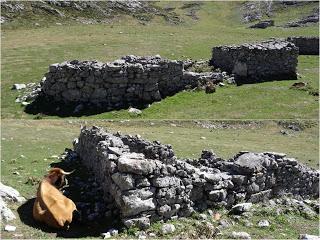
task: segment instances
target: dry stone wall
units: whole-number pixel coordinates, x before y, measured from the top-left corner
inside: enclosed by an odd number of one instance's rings
[[[97,181],[103,190],[105,203],[109,208],[113,207],[119,210],[121,219],[126,227],[136,226],[140,228],[148,228],[152,221],[172,219],[184,216],[189,216],[192,212],[204,210],[209,207],[216,207],[220,206],[229,207],[243,201],[258,202],[285,193],[289,193],[306,198],[319,197],[319,172],[302,165],[292,158],[288,158],[285,154],[268,152],[262,153],[240,152],[233,158],[227,161],[218,157],[211,151],[203,151],[199,160],[186,159],[178,160],[170,145],[162,145],[159,141],[149,142],[138,136],[134,136],[108,133],[100,127],[82,128],[79,138],[74,141],[74,148],[83,164],[94,172]]]
[[[172,95],[184,89],[188,86],[196,86],[202,74],[190,73],[184,71],[182,61],[170,60],[164,59],[159,56],[149,57],[140,57],[129,55],[113,62],[104,63],[95,61],[85,61],[81,62],[76,60],[59,64],[53,64],[49,66],[49,71],[41,83],[42,93],[47,99],[65,104],[71,104],[75,105],[83,103],[90,103],[99,106],[108,110],[158,101],[167,96]],[[222,78],[222,74],[212,74],[211,79]]]
[[[231,73],[235,74],[235,79],[238,84],[247,83],[253,83],[274,80],[293,79],[297,79],[296,69],[298,61],[298,48],[292,43],[282,40],[270,40],[259,43],[236,45],[214,47],[212,50],[212,55],[211,64],[216,67],[231,74]]]
[[[299,48],[299,55],[319,55],[319,37],[306,37],[300,36],[298,37],[289,37],[288,36],[287,41],[291,42],[296,45],[295,46]]]

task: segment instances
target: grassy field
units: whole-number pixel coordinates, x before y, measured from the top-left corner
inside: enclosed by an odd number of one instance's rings
[[[96,121],[70,120],[66,121],[56,120],[2,120],[2,143],[1,164],[2,182],[17,189],[22,195],[29,199],[35,196],[37,186],[27,181],[30,176],[40,180],[52,163],[61,161],[56,157],[67,147],[71,148],[73,139],[78,136],[80,124],[103,126],[113,132],[120,131],[124,133],[139,134],[143,137],[150,140],[159,140],[164,143],[172,145],[178,157],[198,158],[202,149],[213,149],[219,156],[228,159],[241,150],[247,150],[259,152],[268,151],[285,152],[291,157],[295,157],[304,163],[312,167],[318,168],[318,126],[316,122],[310,122],[303,131],[296,132],[286,129],[289,134],[285,136],[279,132],[285,128],[273,121],[258,122],[210,122],[218,126],[224,125],[229,127],[218,129],[206,129],[193,122],[187,121],[182,122],[164,121]],[[26,225],[16,219],[13,223],[17,228],[16,234],[23,234],[24,238],[50,238],[56,236],[56,232],[47,232]],[[307,225],[307,230],[314,229],[316,223],[297,216],[298,226]],[[268,236],[263,232],[257,231],[255,236]],[[4,233],[4,237],[12,238],[13,234]],[[10,205],[13,209],[18,210],[19,205]],[[283,232],[290,232],[293,227],[289,227]],[[269,235],[276,237],[277,231]],[[253,233],[256,228],[251,228]]]
[[[318,24],[300,28],[291,28],[273,27],[265,29],[250,29],[240,21],[239,2],[206,2],[197,13],[201,20],[193,20],[185,16],[185,22],[180,25],[170,25],[158,16],[146,25],[142,25],[131,17],[123,17],[111,24],[83,25],[68,21],[61,26],[54,25],[59,20],[50,18],[40,27],[35,28],[32,24],[27,21],[19,27],[9,25],[1,28],[2,51],[1,68],[1,90],[2,118],[32,118],[35,116],[24,113],[24,108],[15,102],[18,92],[10,90],[14,83],[38,82],[46,72],[49,64],[75,59],[110,61],[129,54],[146,55],[160,54],[165,57],[173,59],[210,59],[211,47],[222,44],[241,43],[265,39],[272,37],[284,37],[296,35],[318,35]],[[144,110],[139,118],[146,119],[276,119],[292,119],[296,118],[309,119],[316,119],[318,115],[318,98],[308,94],[308,92],[289,89],[294,81],[283,81],[221,88],[213,95],[207,95],[202,92],[183,92],[158,103],[152,104],[150,108]],[[316,91],[319,87],[318,67],[319,69],[318,56],[299,56],[298,72],[301,76],[300,81],[308,82]],[[294,19],[311,11],[317,4],[310,3],[302,7],[279,11],[274,17],[276,25]],[[94,115],[85,118],[133,118],[125,110]],[[165,4],[181,6],[182,2],[159,2]],[[184,10],[180,9],[182,16]]]
[[[81,125],[95,125],[102,126],[113,132],[119,131],[130,134],[138,134],[149,140],[158,140],[165,144],[171,144],[178,158],[199,158],[202,149],[211,149],[226,160],[241,150],[260,152],[266,151],[283,152],[309,166],[319,170],[319,128],[318,121],[319,99],[305,91],[294,90],[289,88],[295,81],[286,80],[266,83],[237,86],[231,85],[219,88],[215,94],[209,95],[202,92],[182,92],[151,105],[138,116],[130,115],[126,109],[77,118],[70,117],[65,119],[54,116],[36,116],[25,113],[23,107],[14,100],[20,93],[10,89],[14,83],[39,82],[48,69],[49,64],[73,59],[110,61],[129,54],[144,55],[159,55],[172,59],[210,59],[212,46],[224,44],[236,44],[275,37],[302,36],[317,36],[319,32],[319,24],[298,28],[281,28],[282,24],[309,14],[319,3],[311,3],[296,8],[280,9],[272,17],[275,21],[276,26],[265,29],[248,29],[249,24],[243,24],[240,19],[239,2],[205,2],[196,13],[200,20],[195,20],[185,15],[187,10],[180,8],[183,3],[175,1],[158,1],[159,6],[176,7],[176,12],[185,20],[179,25],[170,24],[161,17],[157,17],[143,25],[134,18],[129,16],[118,17],[108,24],[99,24],[87,25],[50,16],[44,17],[31,16],[17,19],[10,24],[1,25],[1,182],[15,188],[28,200],[35,196],[37,186],[29,183],[28,178],[41,179],[52,163],[59,162],[58,156],[67,148],[72,148],[72,140],[79,135]],[[318,220],[288,214],[279,216],[271,215],[254,217],[254,223],[263,218],[271,221],[271,228],[267,230],[238,224],[222,232],[221,238],[227,237],[231,231],[246,231],[254,238],[296,238],[301,233],[318,234]],[[1,227],[1,238],[49,238],[62,237],[58,231],[47,231],[25,224],[18,216],[19,204],[9,204],[18,218],[10,223],[18,228],[15,233],[4,232]],[[298,72],[300,76],[298,81],[306,81],[315,92],[319,89],[319,56],[299,56]],[[177,229],[178,236],[192,237],[191,232],[199,231],[198,220],[189,219],[173,221]],[[300,119],[305,128],[301,131],[292,131],[270,119]],[[207,129],[196,123],[193,119],[226,119],[222,121],[205,121],[205,125],[213,124],[219,128]],[[121,234],[119,238],[134,238],[135,229],[129,229]],[[149,231],[159,232],[160,224],[154,223]],[[88,231],[88,237],[99,237],[92,234],[87,226],[82,231]],[[222,217],[229,219],[224,213],[221,209]],[[41,26],[35,27],[36,21]]]

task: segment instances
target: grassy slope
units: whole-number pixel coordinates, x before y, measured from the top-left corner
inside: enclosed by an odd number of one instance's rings
[[[22,107],[14,102],[17,92],[10,90],[12,84],[19,83],[38,82],[47,70],[48,64],[74,59],[97,59],[103,61],[112,60],[128,54],[146,55],[159,54],[165,57],[176,59],[190,58],[197,59],[206,59],[210,58],[211,47],[220,44],[240,43],[272,37],[284,37],[294,35],[318,35],[318,25],[301,28],[292,28],[288,29],[277,27],[263,29],[247,29],[246,25],[239,23],[238,2],[206,2],[199,14],[201,20],[195,21],[185,16],[186,23],[178,26],[169,25],[161,18],[156,18],[145,27],[130,17],[123,18],[110,25],[81,25],[68,22],[66,26],[56,26],[54,22],[62,22],[58,20],[52,22],[48,27],[32,28],[28,25],[15,29],[9,30],[10,26],[2,29],[2,61],[1,68],[2,118],[29,118],[34,117],[24,113]],[[288,90],[293,81],[282,81],[220,89],[212,96],[201,93],[180,93],[157,104],[153,104],[150,108],[145,110],[141,118],[169,118],[173,119],[218,118],[262,119],[283,118],[317,118],[318,110],[318,102],[316,98],[303,91]],[[300,56],[298,70],[302,77],[300,80],[309,82],[314,88],[318,88],[318,56]],[[126,110],[100,114],[90,118],[130,118]],[[279,22],[288,20],[289,13],[293,11],[293,20],[297,15],[297,9],[280,12],[275,18]],[[302,13],[310,11],[316,4],[311,4],[299,8]],[[181,2],[169,3],[181,7]],[[178,10],[183,14],[183,10]]]
[[[310,166],[318,167],[317,154],[319,150],[318,143],[318,125],[287,136],[280,134],[281,127],[275,123],[268,121],[258,125],[254,124],[250,127],[236,123],[231,125],[236,129],[215,129],[211,130],[197,127],[192,122],[175,122],[176,126],[172,126],[170,121],[153,121],[154,125],[149,121],[109,122],[101,121],[88,121],[87,124],[103,126],[112,131],[121,131],[125,133],[138,134],[150,140],[159,140],[163,143],[172,144],[176,154],[180,157],[186,157],[197,158],[203,148],[212,149],[220,156],[227,158],[241,150],[262,151],[277,151],[285,152]],[[2,182],[15,188],[28,199],[34,197],[37,187],[26,183],[28,177],[34,176],[39,179],[44,175],[51,162],[58,162],[57,158],[50,157],[62,153],[65,147],[71,147],[71,142],[79,133],[79,127],[85,121],[27,120],[2,120],[2,143],[1,164]],[[236,230],[245,230],[257,237],[276,237],[281,232],[286,233],[288,237],[293,237],[297,234],[306,232],[311,233],[316,232],[316,221],[307,220],[299,216],[294,216],[295,225],[290,225],[289,223],[283,224],[273,232],[263,231],[253,227],[244,229],[241,225],[232,227]],[[18,219],[12,223],[19,228],[15,233],[21,233],[28,238],[54,238],[55,233],[47,233],[24,224]],[[12,234],[4,233],[3,238],[13,238]],[[17,209],[19,205],[11,205],[11,209]],[[151,229],[156,231],[158,225],[156,223]],[[272,224],[276,223],[276,219],[270,218]],[[183,226],[189,228],[187,223],[181,222]],[[16,170],[21,175],[13,175]],[[206,141],[200,138],[206,136]],[[123,234],[124,239],[129,237]]]

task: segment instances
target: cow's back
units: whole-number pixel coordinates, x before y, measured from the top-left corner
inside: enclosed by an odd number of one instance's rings
[[[38,221],[44,222],[52,227],[59,228],[64,227],[66,223],[71,223],[74,209],[76,211],[76,207],[73,201],[64,196],[60,191],[50,184],[47,180],[43,180],[40,184],[37,193],[37,197],[34,204],[33,209],[33,217]]]

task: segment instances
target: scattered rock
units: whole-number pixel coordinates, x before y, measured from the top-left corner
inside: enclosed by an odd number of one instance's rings
[[[12,89],[17,90],[25,89],[26,88],[26,84],[14,84],[12,88]]]
[[[116,236],[120,233],[119,232],[118,230],[113,228],[113,229],[108,230],[108,231],[111,235],[112,236]]]
[[[227,220],[223,219],[219,221],[219,226],[221,226],[221,228],[226,228],[230,226],[230,224]]]
[[[236,239],[251,239],[251,237],[248,233],[244,232],[234,232],[234,230],[231,234],[231,238]]]
[[[143,231],[140,231],[138,234],[138,239],[146,239],[147,238],[147,234]]]
[[[299,239],[304,240],[319,240],[320,238],[319,236],[306,234],[300,234]]]
[[[242,203],[238,204],[232,207],[230,211],[230,213],[237,214],[241,214],[250,210],[252,206],[252,203]]]
[[[255,24],[250,26],[249,28],[257,28],[264,29],[271,26],[274,26],[274,21],[272,20],[264,20],[266,21],[261,21]]]
[[[175,232],[175,226],[172,224],[164,224],[161,229],[163,235],[164,233],[164,235],[169,234]]]
[[[8,208],[6,204],[3,200],[1,196],[0,199],[0,205],[1,219],[6,221],[10,221],[14,219],[16,219],[16,218],[13,212]]]
[[[236,84],[235,78],[233,77],[229,77],[231,78],[227,78],[226,82],[229,84]]]
[[[0,24],[2,24],[6,22],[7,20],[5,17],[1,16],[0,17]]]
[[[308,84],[305,82],[299,82],[292,84],[292,86],[290,88],[300,89],[305,88]]]
[[[199,219],[203,220],[207,220],[208,218],[209,217],[205,214],[199,214]]]
[[[233,231],[231,234],[231,237],[235,239],[251,239],[250,233],[249,235],[247,232],[237,232]]]
[[[4,230],[10,232],[14,232],[16,229],[16,227],[11,225],[6,225]]]
[[[22,106],[26,106],[30,104],[29,102],[25,102],[25,101],[21,103]]]
[[[142,114],[142,111],[138,109],[130,107],[128,110],[129,113],[132,113],[138,115]]]
[[[258,222],[258,226],[262,228],[265,228],[270,226],[270,224],[268,220],[261,220]]]
[[[26,199],[20,195],[20,193],[15,189],[11,187],[5,185],[0,182],[0,197],[4,199],[5,200],[7,200],[15,202],[21,203],[25,201],[26,201]],[[17,175],[19,175],[18,173]]]
[[[111,233],[109,232],[105,233],[102,233],[101,235],[103,239],[106,239],[111,238]]]

